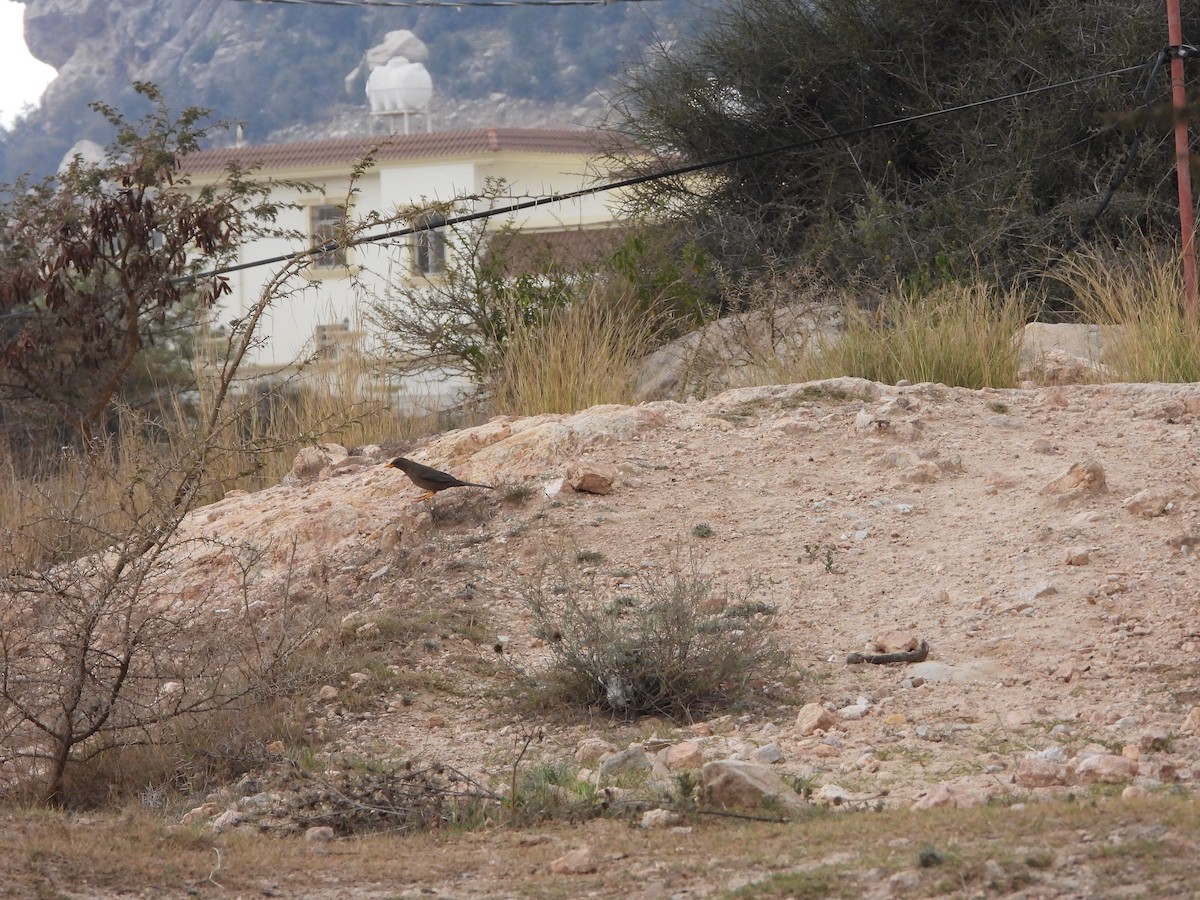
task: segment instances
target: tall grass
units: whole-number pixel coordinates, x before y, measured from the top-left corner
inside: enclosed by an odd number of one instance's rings
[[[893,384],[904,378],[914,383],[933,382],[972,388],[1015,386],[1018,378],[1019,348],[1013,338],[1021,329],[1032,306],[1023,292],[1003,292],[984,282],[945,285],[923,295],[899,292],[885,299],[876,310],[866,310],[854,305],[847,307],[845,332],[819,339],[814,347],[790,360],[787,365],[764,372],[780,380],[803,381],[847,375]]]
[[[1104,363],[1111,371],[1115,380],[1130,382],[1200,382],[1200,321],[1186,310],[1181,289],[1182,280],[1178,258],[1147,246],[1144,253],[1129,256],[1107,253],[1078,254],[1065,261],[1053,274],[1071,290],[1080,319],[1102,326],[1105,338]]]
[[[524,415],[570,412],[600,404],[633,402],[633,375],[637,361],[650,350],[654,327],[649,317],[623,296],[597,286],[569,306],[552,313],[546,321],[522,325],[508,335],[503,360],[494,379],[492,405],[497,413]]]
[[[57,455],[21,456],[0,445],[0,533],[9,563],[38,563],[77,556],[105,546],[105,534],[121,532],[131,509],[143,508],[148,499],[141,497],[149,468],[165,466],[187,454],[196,421],[208,410],[213,400],[203,368],[197,371],[197,390],[171,400],[152,417],[136,410],[119,409],[112,434],[89,455],[64,447]],[[232,489],[256,490],[277,483],[289,471],[299,448],[317,441],[334,441],[349,446],[387,443],[437,428],[437,416],[397,414],[384,375],[369,358],[346,352],[336,359],[317,362],[284,380],[245,381],[245,392],[236,399],[216,444],[208,449],[200,502],[213,502]],[[71,523],[92,523],[86,530]]]

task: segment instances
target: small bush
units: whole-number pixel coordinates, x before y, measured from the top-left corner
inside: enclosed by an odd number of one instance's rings
[[[596,789],[593,785],[578,780],[575,767],[567,762],[543,762],[533,766],[520,776],[516,798],[511,805],[521,820],[532,822],[547,818],[587,818],[599,812]]]
[[[304,715],[290,701],[262,696],[241,709],[229,709],[205,716],[185,717],[162,729],[155,742],[133,742],[126,745],[113,744],[68,771],[64,790],[74,808],[99,808],[137,798],[146,806],[168,805],[182,798],[197,797],[275,762],[266,746],[279,740],[291,751],[305,748]]]
[[[528,592],[536,632],[548,636],[553,659],[548,669],[539,674],[538,694],[554,702],[600,707],[627,718],[653,714],[689,718],[693,713],[747,699],[755,683],[779,677],[787,662],[787,655],[769,629],[768,605],[753,607],[749,599],[753,584],[728,606],[758,612],[736,622],[708,612],[715,582],[700,573],[694,560],[685,566],[676,561],[667,572],[641,575],[631,595],[625,586],[621,598],[608,597],[594,580],[582,581],[544,571]]]

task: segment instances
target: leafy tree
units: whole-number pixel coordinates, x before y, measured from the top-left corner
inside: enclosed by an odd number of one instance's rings
[[[244,239],[270,228],[280,205],[270,197],[271,184],[251,182],[243,171],[232,167],[220,183],[194,190],[179,173],[181,157],[196,148],[212,127],[202,124],[207,112],[193,107],[172,118],[155,86],[140,82],[136,90],[154,104],[155,110],[134,124],[105,103],[92,105],[117,131],[103,161],[91,163],[78,155],[60,175],[34,184],[18,181],[0,212],[0,397],[9,405],[8,424],[14,409],[36,422],[53,425],[58,439],[94,445],[116,403],[136,377],[153,390],[148,363],[154,353],[161,364],[187,359],[192,313],[211,307],[229,288],[224,279],[189,280],[189,276],[230,258]],[[169,366],[158,369],[158,376],[180,375]]]
[[[179,728],[219,711],[247,710],[274,690],[275,679],[314,630],[313,610],[292,605],[286,584],[276,591],[259,581],[260,561],[280,548],[189,532],[185,519],[216,488],[215,461],[239,446],[239,427],[255,398],[233,391],[264,314],[296,283],[312,252],[283,262],[213,350],[195,414],[161,442],[129,440],[114,453],[100,422],[108,411],[124,424],[122,434],[144,435],[155,423],[118,396],[148,349],[186,345],[179,329],[191,310],[213,304],[225,290],[220,280],[192,285],[187,276],[228,256],[243,237],[268,228],[278,208],[268,200],[269,184],[254,185],[236,168],[218,185],[190,190],[177,174],[180,159],[204,134],[197,109],[171,119],[156,88],[137,86],[158,108],[134,126],[108,107],[97,107],[117,127],[117,139],[99,165],[77,159],[58,180],[16,189],[0,223],[0,314],[0,386],[11,403],[46,406],[76,420],[88,454],[71,454],[73,479],[61,486],[32,478],[9,494],[36,511],[34,519],[0,533],[0,775],[8,786],[36,788],[38,799],[55,805],[72,802],[71,772],[91,760],[138,746],[173,744]],[[180,562],[206,553],[231,561],[242,577],[222,603],[178,580]]]
[[[1006,279],[1035,265],[1086,222],[1125,156],[1128,132],[1140,119],[1128,113],[1140,102],[1146,70],[894,127],[823,140],[870,125],[1150,61],[1166,42],[1160,2],[960,0],[734,0],[718,8],[696,33],[658,48],[649,64],[626,75],[617,102],[625,132],[653,153],[630,164],[639,171],[733,156],[819,138],[824,142],[729,163],[709,172],[651,182],[631,194],[630,214],[650,221],[680,221],[679,241],[702,245],[726,269],[751,270],[774,257],[820,264],[835,277],[902,278],[924,283],[984,270]],[[1101,225],[1117,236],[1130,229],[1167,227],[1172,215],[1171,152],[1168,130],[1159,126]],[[1200,10],[1192,9],[1184,32],[1200,27]]]

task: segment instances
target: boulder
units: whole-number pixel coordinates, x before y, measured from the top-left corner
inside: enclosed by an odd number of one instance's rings
[[[707,763],[701,771],[703,795],[707,803],[725,808],[742,809],[754,809],[769,805],[780,808],[787,812],[796,812],[808,806],[793,789],[786,785],[776,773],[765,765],[736,760],[722,760]]]

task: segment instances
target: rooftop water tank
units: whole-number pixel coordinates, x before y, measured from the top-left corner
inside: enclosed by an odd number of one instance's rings
[[[428,109],[432,93],[432,79],[423,64],[411,62],[403,56],[396,56],[385,65],[374,69],[367,80],[366,91],[372,113],[397,113],[423,111]]]

